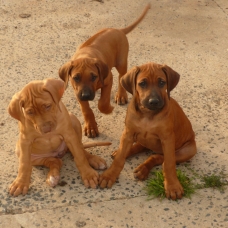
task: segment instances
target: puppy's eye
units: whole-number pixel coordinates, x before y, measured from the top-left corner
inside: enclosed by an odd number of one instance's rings
[[[139,82],[139,84],[138,84],[141,88],[145,88],[147,85],[147,84],[146,80],[142,80],[144,81]]]
[[[26,114],[32,116],[30,115],[34,115],[34,111],[32,110],[28,110],[27,109]]]
[[[47,111],[50,110],[52,105],[51,104],[47,104],[46,106],[45,104],[45,108]]]
[[[160,79],[159,78],[158,85],[160,88],[164,87],[164,86],[166,83],[164,80]]]
[[[93,74],[91,74],[91,81],[94,82],[97,78],[97,76]]]
[[[76,74],[73,78],[74,81],[78,83],[79,81],[80,83],[80,78],[81,80],[80,75],[81,74]]]

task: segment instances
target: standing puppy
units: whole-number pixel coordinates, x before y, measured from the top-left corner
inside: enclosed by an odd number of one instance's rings
[[[89,137],[95,137],[99,135],[98,129],[94,114],[88,102],[94,99],[96,90],[101,89],[101,96],[98,103],[98,107],[101,112],[107,114],[112,113],[113,107],[110,103],[111,87],[112,89],[113,78],[111,70],[114,66],[119,73],[119,80],[127,71],[127,61],[129,46],[126,34],[133,30],[136,26],[144,17],[151,5],[147,5],[141,16],[131,25],[123,29],[119,29],[107,28],[100,31],[94,35],[81,45],[73,56],[71,60],[63,65],[59,70],[59,75],[62,80],[64,80],[67,86],[69,78],[74,89],[75,94],[79,102],[85,120],[84,129],[85,134]],[[116,93],[115,100],[118,104],[126,104],[128,100],[126,91],[118,82],[118,92]]]
[[[103,173],[100,177],[99,183],[101,188],[110,187],[114,184],[124,166],[125,160],[128,156],[141,152],[146,149],[152,150],[155,154],[151,155],[147,160],[136,168],[134,172],[135,177],[141,180],[146,179],[150,171],[154,166],[163,164],[164,184],[167,198],[177,199],[182,197],[183,193],[183,188],[177,178],[176,171],[176,163],[184,162],[193,157],[196,153],[195,135],[190,122],[176,101],[170,97],[170,92],[177,84],[179,80],[179,74],[166,65],[161,65],[154,63],[149,63],[132,69],[121,79],[121,83],[124,88],[133,95],[133,97],[128,107],[125,123],[125,128],[121,137],[119,149],[113,153],[114,160],[110,168]]]
[[[40,81],[33,81],[28,84],[19,92],[14,95],[9,105],[8,112],[9,110],[10,115],[19,121],[19,131],[20,129],[19,139],[16,146],[16,152],[19,158],[19,168],[17,177],[10,186],[10,194],[16,196],[20,194],[26,194],[29,188],[32,169],[32,165],[44,165],[50,169],[47,178],[47,183],[53,187],[57,185],[60,178],[60,169],[62,165],[61,159],[68,149],[69,149],[73,156],[77,167],[81,175],[83,181],[86,187],[96,188],[98,181],[98,174],[91,166],[97,169],[102,169],[106,168],[106,164],[104,160],[85,151],[84,148],[92,145],[83,145],[81,141],[82,137],[81,126],[76,116],[69,114],[65,106],[60,100],[64,92],[64,83],[62,80],[50,79]]]

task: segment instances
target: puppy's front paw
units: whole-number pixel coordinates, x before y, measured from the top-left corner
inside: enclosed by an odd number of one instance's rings
[[[82,179],[85,186],[85,187],[89,188],[90,187],[95,189],[96,188],[97,188],[98,183],[99,175],[95,170],[90,167],[91,168],[88,168],[86,172],[85,170],[82,174]]]
[[[164,185],[166,196],[169,200],[171,198],[172,200],[181,199],[184,193],[183,187],[182,186],[179,181],[180,180],[176,180],[175,183],[169,184],[165,179],[164,184]]]
[[[17,196],[21,194],[23,195],[27,194],[29,187],[29,181],[22,181],[17,178],[16,178],[12,184],[10,185],[9,190],[10,195],[15,196]]]
[[[99,132],[98,129],[97,124],[94,120],[94,122],[86,122],[84,126],[84,130],[85,136],[87,136],[89,138],[94,138],[98,136],[99,136]]]
[[[119,92],[119,90],[116,94],[115,98],[115,102],[119,105],[124,105],[128,103],[128,99],[126,91]]]
[[[142,164],[138,166],[134,171],[134,177],[140,180],[144,180],[147,179],[148,175],[149,175],[149,171],[151,171],[145,166],[147,165]]]
[[[111,188],[112,186],[115,182],[117,178],[116,176],[115,178],[115,176],[109,169],[107,170],[103,173],[100,175],[99,182],[100,189],[101,187],[102,189],[108,187],[106,188]]]

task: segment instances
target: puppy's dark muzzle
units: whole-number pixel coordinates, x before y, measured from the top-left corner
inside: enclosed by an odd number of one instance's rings
[[[90,101],[94,99],[95,95],[94,91],[90,90],[92,89],[86,88],[82,90],[81,90],[78,95],[78,98],[82,101]]]
[[[38,125],[35,127],[41,134],[45,134],[50,132],[54,130],[55,128],[55,124],[53,122],[49,121],[47,122],[46,122],[40,125]]]
[[[149,109],[150,110],[158,110],[162,109],[164,105],[164,101],[159,97],[151,97],[149,98],[143,102],[143,106]]]

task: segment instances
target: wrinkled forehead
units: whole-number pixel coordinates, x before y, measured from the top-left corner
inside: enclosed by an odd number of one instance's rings
[[[71,74],[73,75],[79,73],[86,73],[97,72],[97,68],[94,61],[89,59],[80,59],[73,62],[72,63],[72,67]]]
[[[159,78],[165,80],[166,82],[166,76],[160,65],[154,64],[149,64],[151,65],[147,65],[141,68],[139,73],[137,77],[137,82],[143,80],[143,79],[147,79],[147,80],[152,82],[154,81],[156,82]]]
[[[25,108],[37,108],[45,104],[53,102],[53,99],[51,95],[48,91],[46,91],[41,88],[36,88],[36,87],[32,89],[30,88],[28,89],[23,92],[23,98],[22,96],[23,106]]]

